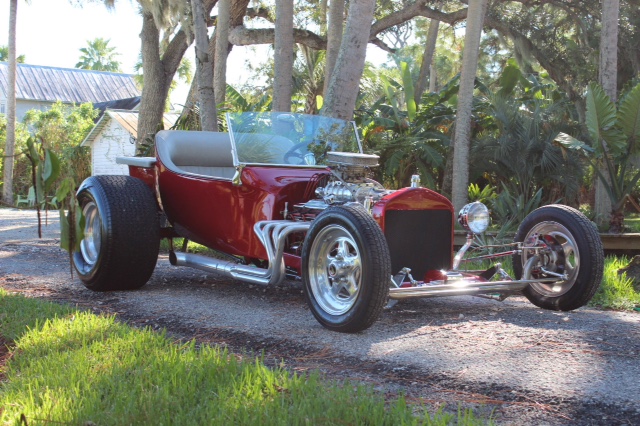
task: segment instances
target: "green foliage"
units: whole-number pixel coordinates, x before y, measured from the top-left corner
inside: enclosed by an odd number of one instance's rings
[[[115,72],[121,72],[120,68],[121,64],[116,58],[120,54],[115,51],[115,47],[109,46],[110,39],[96,38],[93,40],[86,41],[88,46],[80,49],[81,54],[79,62],[74,66],[77,68],[89,70]]]
[[[26,195],[30,186],[32,185],[31,181],[30,164],[27,157],[19,154],[26,150],[26,142],[30,135],[26,126],[22,123],[16,123],[16,131],[14,152],[19,155],[14,157],[14,169],[13,190],[14,194]],[[0,159],[4,157],[4,152],[6,144],[6,117],[0,113]],[[0,179],[3,174],[4,161],[0,161]],[[0,188],[3,182],[0,180]]]
[[[97,116],[98,112],[90,102],[76,106],[68,106],[58,101],[48,110],[40,110],[34,109],[26,112],[23,123],[32,129],[34,137],[41,143],[44,148],[56,153],[60,160],[60,167],[65,171],[65,175],[73,177],[76,182],[80,182],[91,174],[90,163],[90,154],[88,148],[79,146],[94,125],[94,120]]]
[[[0,62],[8,62],[9,60],[9,50],[7,45],[1,45],[0,48]],[[16,57],[17,64],[18,63],[24,63],[26,58],[25,59],[25,55],[20,55]]]
[[[46,418],[47,423],[83,424],[246,424],[365,424],[442,425],[454,423],[462,425],[484,424],[468,411],[460,412],[457,417],[439,412],[431,416],[423,407],[408,405],[403,397],[389,401],[368,386],[322,381],[317,372],[302,375],[292,374],[282,368],[268,369],[259,358],[233,356],[225,349],[198,344],[194,341],[180,343],[150,329],[138,330],[118,322],[114,318],[69,310],[43,302],[9,295],[0,290],[0,333],[15,340],[15,346],[4,371],[3,385],[0,389],[0,424],[17,423],[21,417],[30,424]]]
[[[578,156],[565,153],[553,143],[559,130],[573,129],[569,103],[562,98],[558,98],[554,86],[543,83],[534,77],[526,78],[514,63],[510,63],[499,78],[500,86],[494,91],[487,87],[479,86],[484,96],[479,98],[475,107],[483,129],[479,131],[470,151],[471,178],[476,179],[481,176],[495,186],[507,188],[515,198],[522,196],[525,205],[542,188],[546,189],[543,201],[548,203],[559,196],[570,202],[576,198],[582,181],[583,166]]]
[[[636,306],[640,306],[640,293],[634,290],[632,278],[627,277],[626,273],[618,274],[618,270],[627,266],[631,260],[626,257],[616,257],[608,256],[605,260],[605,265],[602,284],[591,301],[590,305],[613,309],[631,310]]]
[[[489,207],[495,223],[499,223],[503,231],[515,231],[519,225],[525,218],[529,214],[534,210],[542,206],[542,189],[540,189],[530,198],[521,193],[513,195],[505,185],[498,196],[491,200]]]
[[[448,84],[440,93],[425,94],[418,109],[414,112],[414,102],[413,85],[407,64],[400,63],[400,82],[390,76],[380,76],[381,91],[385,94],[365,111],[360,111],[355,120],[363,132],[363,143],[366,149],[379,154],[381,166],[377,178],[382,181],[389,187],[408,187],[412,174],[419,174],[424,185],[437,189],[440,182],[447,148],[449,144],[449,130],[456,117],[449,103],[457,87],[453,92]]]
[[[632,193],[640,179],[640,170],[633,163],[634,158],[638,153],[638,136],[640,136],[640,83],[633,87],[619,99],[617,108],[600,86],[594,83],[590,85],[587,94],[587,125],[590,141],[586,143],[566,133],[558,133],[555,142],[566,152],[574,151],[579,153],[590,162],[601,181],[612,203],[612,215],[610,227],[610,232],[621,232],[621,222],[622,211],[628,195]],[[601,161],[605,166],[605,172],[601,171],[598,165]]]
[[[480,202],[488,206],[490,205],[497,196],[495,188],[489,185],[486,185],[481,189],[479,185],[473,183],[469,185],[468,192],[468,198],[469,202]]]
[[[72,253],[79,250],[79,245],[83,238],[84,234],[85,219],[83,215],[75,195],[75,190],[77,186],[75,179],[67,175],[61,182],[56,192],[56,198],[59,206],[60,228],[60,246],[68,252],[71,260]],[[72,268],[70,273],[74,274]]]
[[[256,98],[253,98],[249,95],[243,95],[231,85],[226,85],[226,102],[228,111],[239,112],[263,112],[271,110],[271,103],[272,101],[271,96],[265,93]]]

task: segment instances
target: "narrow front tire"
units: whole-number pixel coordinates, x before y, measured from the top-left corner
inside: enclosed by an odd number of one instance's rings
[[[357,332],[368,328],[376,321],[386,304],[391,277],[391,265],[389,251],[384,235],[376,222],[360,205],[344,205],[330,208],[321,213],[314,221],[307,234],[302,252],[302,273],[304,292],[309,306],[316,319],[325,327],[331,330],[342,332]]]
[[[535,279],[552,278],[547,282],[534,283],[523,289],[523,294],[535,305],[545,309],[567,311],[574,310],[588,303],[596,292],[602,280],[604,265],[604,255],[602,243],[596,228],[584,215],[574,208],[562,205],[549,205],[537,209],[528,215],[519,227],[514,241],[525,243],[521,254],[514,254],[513,265],[517,279]],[[553,274],[566,275],[566,280],[558,281]]]

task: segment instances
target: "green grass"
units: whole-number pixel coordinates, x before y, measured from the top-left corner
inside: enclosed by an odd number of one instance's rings
[[[634,214],[627,214],[625,217],[624,222],[625,228],[625,232],[632,233],[640,233],[640,215],[636,213],[632,213]]]
[[[633,280],[627,277],[625,273],[618,275],[617,271],[629,264],[630,259],[626,257],[607,256],[605,260],[603,279],[597,292],[589,304],[592,306],[608,309],[621,310],[633,310],[640,306],[640,293],[634,290],[633,285]],[[461,269],[475,270],[481,270],[489,268],[495,261],[479,261],[462,263]],[[496,260],[501,262],[504,269],[510,276],[515,277],[510,256]]]
[[[214,255],[217,253],[213,250],[212,250],[205,246],[199,244],[192,241],[188,241],[187,247],[188,253],[194,253],[206,255]],[[160,241],[160,252],[168,252],[170,248],[169,240],[165,238]],[[182,251],[183,244],[184,240],[183,238],[174,238],[173,241],[174,246],[174,250],[178,251]]]
[[[269,369],[258,359],[237,356],[222,349],[205,345],[199,347],[195,342],[177,343],[160,333],[132,328],[110,316],[100,316],[45,302],[8,294],[0,289],[0,334],[13,342],[12,353],[0,377],[0,424],[18,424],[22,415],[29,424],[87,424],[91,422],[101,425],[144,424],[206,425],[211,424],[264,424],[268,425],[325,424],[485,424],[469,411],[462,411],[456,416],[438,412],[431,417],[422,406],[407,405],[403,397],[388,402],[369,387],[352,384],[329,382],[320,379],[319,374],[297,375],[282,369]]]
[[[593,298],[590,303],[591,305],[610,309],[626,310],[630,310],[637,306],[640,306],[640,293],[636,292],[633,287],[633,280],[627,277],[625,273],[618,275],[617,271],[629,264],[630,259],[626,257],[622,257],[608,256],[605,260],[605,264],[602,284]]]

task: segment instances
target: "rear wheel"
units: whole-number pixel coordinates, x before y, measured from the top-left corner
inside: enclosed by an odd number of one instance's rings
[[[555,274],[565,275],[567,279],[560,281],[556,280],[531,284],[523,290],[524,295],[535,305],[546,309],[567,311],[579,308],[589,302],[597,290],[602,278],[604,263],[603,247],[595,226],[580,212],[570,207],[561,205],[551,205],[539,208],[527,216],[520,226],[515,241],[524,242],[525,247],[537,247],[523,250],[522,254],[514,255],[513,264],[517,279],[526,279],[555,278]]]
[[[328,329],[343,332],[355,332],[363,330],[371,326],[379,316],[385,305],[390,283],[390,258],[387,244],[381,229],[371,216],[360,206],[347,205],[327,209],[315,219],[307,234],[302,253],[302,272],[305,295],[312,312],[318,321]]]
[[[155,198],[151,190],[140,180],[129,176],[93,176],[84,181],[77,196],[85,218],[84,237],[80,243],[80,249],[72,255],[74,266],[81,280],[87,288],[98,291],[137,289],[147,282],[154,270],[159,250],[160,228]]]

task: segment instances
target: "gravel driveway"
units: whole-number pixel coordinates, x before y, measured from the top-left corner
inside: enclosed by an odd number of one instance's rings
[[[318,324],[306,306],[299,283],[288,282],[281,286],[265,288],[237,282],[191,269],[171,267],[166,254],[161,254],[152,280],[139,291],[95,293],[85,289],[77,278],[70,278],[67,254],[57,247],[59,235],[57,220],[44,229],[43,240],[37,240],[35,212],[0,208],[0,287],[30,296],[70,302],[102,312],[113,312],[133,324],[164,328],[178,337],[225,345],[237,352],[264,353],[266,363],[283,364],[293,370],[321,369],[329,378],[349,378],[371,384],[391,397],[403,392],[409,400],[455,411],[459,406],[472,408],[481,415],[492,416],[498,424],[619,424],[640,425],[640,314],[615,312],[584,308],[570,313],[543,311],[518,296],[499,302],[467,296],[401,302],[385,312],[371,328],[360,334],[342,334],[328,331]]]

